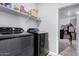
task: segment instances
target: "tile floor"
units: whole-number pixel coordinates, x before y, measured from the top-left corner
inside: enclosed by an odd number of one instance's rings
[[[59,54],[65,56],[77,56],[76,47],[76,40],[73,40],[72,43],[73,44],[72,47],[69,43],[69,40],[67,39],[60,39],[59,42]]]

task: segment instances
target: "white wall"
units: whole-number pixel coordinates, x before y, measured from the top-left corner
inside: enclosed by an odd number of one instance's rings
[[[57,45],[59,44],[55,42],[58,42],[58,35],[57,30],[58,32],[57,28],[58,30],[58,16],[57,18],[58,14],[58,9],[56,4],[40,4],[38,9],[39,11],[39,17],[41,18],[42,22],[39,27],[40,30],[48,32],[49,36],[48,38],[49,40],[49,50],[53,52],[57,53],[58,49]]]
[[[50,4],[46,3],[48,4],[38,4],[39,16],[41,18],[42,22],[39,27],[40,30],[48,32],[49,36],[48,40],[49,38],[49,50],[57,54],[58,54],[58,8],[70,5],[72,4],[56,4],[58,3],[54,4],[55,3]]]
[[[77,44],[76,43],[77,47],[76,45],[77,49],[77,54],[79,57],[79,14],[77,14],[77,18],[76,27],[76,38],[77,42],[76,40]]]
[[[7,13],[0,11],[0,27],[3,26],[7,26],[20,27],[24,28],[24,30],[27,30],[27,28],[32,27],[37,27],[38,25],[38,23],[34,20],[22,17],[18,16],[8,13]],[[24,5],[25,7],[30,6],[32,6],[32,8],[36,8],[36,5],[31,3],[32,4],[28,3],[30,4],[26,3],[28,4],[21,4],[19,5]]]

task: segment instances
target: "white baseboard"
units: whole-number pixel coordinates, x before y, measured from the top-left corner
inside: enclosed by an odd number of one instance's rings
[[[48,56],[63,56],[50,51],[48,54]]]

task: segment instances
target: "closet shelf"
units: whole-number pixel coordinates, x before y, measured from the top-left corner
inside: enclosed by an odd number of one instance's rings
[[[29,15],[28,13],[24,13],[18,12],[14,10],[1,5],[0,6],[0,11],[1,11],[12,14],[18,16],[29,18],[40,22],[42,21],[36,17]]]

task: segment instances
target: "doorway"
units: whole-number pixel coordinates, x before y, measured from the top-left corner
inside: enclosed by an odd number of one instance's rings
[[[76,51],[77,45],[76,33],[76,29],[77,17],[76,13],[79,9],[77,8],[79,5],[79,4],[75,4],[75,5],[64,7],[59,9],[59,26],[58,24],[59,30],[59,47],[58,51],[59,49],[59,54],[65,56],[77,56],[77,49]],[[70,23],[73,25],[75,32],[72,33],[72,46],[69,40],[70,39],[70,35],[68,33],[68,27]]]

